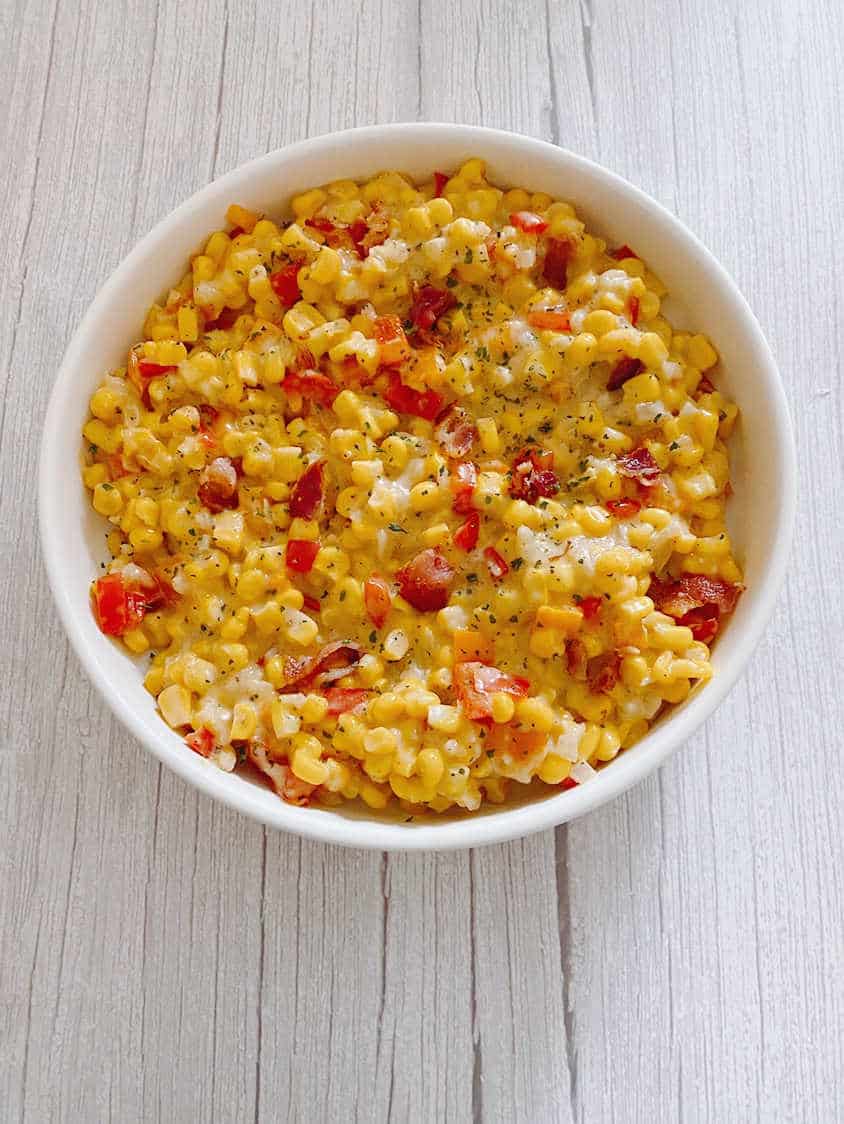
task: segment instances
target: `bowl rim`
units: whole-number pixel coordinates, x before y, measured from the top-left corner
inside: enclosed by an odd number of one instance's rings
[[[507,841],[565,823],[611,800],[659,767],[718,707],[744,671],[763,634],[784,581],[793,534],[796,506],[796,452],[786,394],[771,349],[748,303],[727,271],[683,222],[645,192],[596,162],[546,141],[509,131],[444,122],[399,122],[341,130],[308,138],[244,162],[193,193],[142,237],[101,286],[70,340],[53,384],[43,425],[38,471],[38,500],[41,549],[52,593],[65,631],[86,673],[116,717],[157,759],[204,793],[268,826],[323,842],[377,850],[453,850]],[[376,818],[342,818],[317,809],[295,808],[281,801],[269,806],[226,783],[229,775],[190,754],[179,753],[169,741],[174,735],[162,722],[161,737],[152,735],[132,706],[121,706],[105,666],[86,646],[76,627],[75,609],[61,573],[62,541],[51,515],[55,509],[54,481],[62,466],[57,444],[49,439],[61,426],[63,400],[91,333],[113,294],[121,289],[150,249],[178,230],[193,211],[216,196],[234,197],[234,188],[248,178],[305,155],[310,157],[348,143],[387,136],[432,140],[445,134],[465,139],[468,151],[489,141],[512,146],[514,159],[525,150],[598,178],[649,212],[671,239],[678,240],[697,256],[709,282],[721,288],[741,318],[742,328],[758,353],[777,447],[782,494],[769,556],[739,643],[730,660],[711,681],[644,738],[640,754],[623,753],[587,784],[546,798],[447,821],[410,826]]]

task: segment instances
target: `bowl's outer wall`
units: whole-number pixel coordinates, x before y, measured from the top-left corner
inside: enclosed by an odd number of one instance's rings
[[[52,395],[45,424],[39,482],[42,544],[50,580],[63,621],[84,666],[121,721],[163,761],[199,788],[266,823],[326,841],[367,847],[445,849],[501,841],[568,820],[607,800],[649,772],[696,729],[732,686],[760,638],[784,574],[794,513],[794,452],[786,403],[772,357],[756,321],[729,278],[700,243],[678,221],[635,188],[590,162],[545,143],[497,131],[446,125],[377,126],[310,140],[252,161],[203,189],[164,220],[136,247],[101,290],[69,346]],[[434,168],[450,170],[472,155],[486,159],[491,180],[503,186],[523,185],[573,202],[590,225],[611,242],[631,243],[692,313],[682,326],[704,331],[713,339],[723,359],[718,381],[742,408],[741,445],[733,515],[748,588],[714,653],[716,678],[586,786],[520,806],[494,809],[468,817],[410,825],[377,821],[357,810],[301,809],[284,804],[271,792],[239,776],[224,774],[191,752],[159,719],[135,662],[97,630],[89,610],[88,587],[105,555],[103,522],[93,515],[79,477],[80,431],[88,415],[88,398],[107,369],[124,363],[127,346],[137,338],[148,306],[182,275],[186,261],[221,224],[231,201],[283,218],[291,196],[315,184],[394,168],[425,180]]]

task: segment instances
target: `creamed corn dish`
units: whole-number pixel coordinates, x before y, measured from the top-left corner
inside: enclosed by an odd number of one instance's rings
[[[577,785],[643,735],[662,710],[711,677],[709,647],[742,589],[724,518],[730,486],[727,441],[738,412],[709,379],[718,357],[705,337],[674,330],[661,313],[662,284],[629,246],[610,247],[586,229],[569,204],[520,189],[503,191],[487,182],[482,162],[470,159],[457,173],[417,186],[396,172],[315,188],[292,200],[293,221],[281,225],[235,204],[177,286],[152,308],[124,367],[109,373],[91,399],[83,474],[95,510],[108,519],[111,561],[91,588],[99,628],[149,660],[145,681],[164,719],[197,752],[227,770],[256,767],[285,801],[330,804],[358,797],[377,810],[396,798],[408,814],[504,801],[512,784]]]

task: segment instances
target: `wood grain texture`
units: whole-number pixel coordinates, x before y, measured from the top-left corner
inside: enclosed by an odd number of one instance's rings
[[[200,13],[174,0],[98,5],[91,0],[0,0],[3,44],[0,191],[9,249],[0,280],[0,545],[2,622],[0,860],[0,1117],[13,1121],[173,1120],[647,1122],[844,1120],[844,882],[840,649],[844,612],[837,588],[844,552],[837,502],[844,464],[839,298],[844,272],[837,246],[844,164],[839,61],[844,50],[844,13],[836,0],[616,4],[606,0],[358,0],[317,5],[209,0]],[[559,832],[468,854],[427,857],[349,853],[268,832],[199,796],[154,763],[112,719],[68,652],[37,557],[34,470],[45,400],[69,335],[101,282],[139,236],[198,186],[249,157],[307,135],[356,124],[417,118],[455,120],[515,129],[583,151],[640,184],[694,228],[732,272],[755,308],[782,364],[802,457],[801,508],[790,582],[748,675],[703,731],[656,776],[610,806]]]

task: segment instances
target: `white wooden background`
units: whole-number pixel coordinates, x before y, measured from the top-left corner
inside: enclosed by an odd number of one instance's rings
[[[844,870],[842,526],[842,330],[844,183],[844,11],[840,0],[581,0],[319,0],[204,1],[0,0],[0,210],[4,250],[0,272],[0,376],[3,380],[0,479],[0,762],[0,1121],[405,1121],[844,1122]],[[555,141],[598,159],[663,201],[704,238],[746,292],[775,348],[792,403],[802,466],[801,508],[790,582],[749,673],[707,728],[659,773],[622,799],[570,827],[506,846],[436,858],[345,852],[267,831],[200,797],[157,764],[115,724],[68,651],[37,555],[34,470],[43,408],[64,347],[94,292],[135,241],[187,194],[241,161],[295,139],[358,123],[447,118],[510,128]]]

